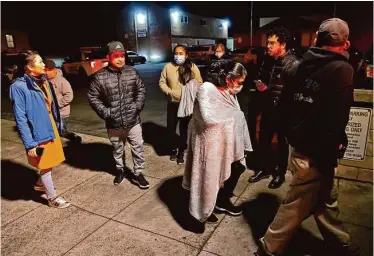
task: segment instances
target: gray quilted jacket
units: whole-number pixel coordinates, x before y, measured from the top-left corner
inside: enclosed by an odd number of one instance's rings
[[[115,71],[108,67],[103,68],[96,73],[92,75],[89,85],[88,96],[89,103],[93,110],[97,113],[99,117],[105,120],[106,127],[107,129],[130,128],[140,123],[141,122],[139,114],[144,107],[145,99],[145,86],[136,70],[132,67],[128,66],[124,66],[120,71]]]

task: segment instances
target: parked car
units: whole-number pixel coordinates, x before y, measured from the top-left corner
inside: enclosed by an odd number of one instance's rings
[[[139,63],[143,64],[146,63],[147,59],[143,56],[142,56],[137,53],[133,51],[126,51],[127,57],[126,55],[128,62],[127,60],[127,64],[132,65],[134,65],[135,63]]]
[[[210,45],[206,45],[192,46],[187,48],[189,58],[198,66],[204,66],[209,59],[211,55],[213,55],[215,52],[215,45],[213,44],[208,44]]]
[[[66,57],[62,65],[62,71],[64,76],[77,75],[84,77],[89,76],[96,72],[102,68],[108,65],[108,61],[106,55],[105,49],[96,46],[94,47],[81,47],[79,52],[76,53],[71,56]]]

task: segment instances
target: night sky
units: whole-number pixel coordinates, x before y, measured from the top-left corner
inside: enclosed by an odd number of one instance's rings
[[[116,32],[116,13],[130,2],[119,1],[117,2],[1,2],[2,22],[2,29],[12,29],[19,30],[29,33],[30,46],[44,54],[57,53],[65,53],[86,45],[105,44],[110,41],[117,39]],[[249,33],[250,2],[236,2],[232,1],[218,2],[182,2],[166,2],[156,2],[166,8],[176,7],[198,15],[230,19],[231,25],[229,31],[230,35],[237,33]],[[254,2],[254,17],[294,16],[321,15],[332,16],[334,11],[334,2],[272,2]],[[359,2],[336,2],[336,15],[347,20],[351,27],[357,27],[357,31],[364,26],[372,26],[373,12],[373,2]]]

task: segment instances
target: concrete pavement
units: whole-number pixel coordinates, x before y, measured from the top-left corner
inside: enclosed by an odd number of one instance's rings
[[[145,174],[150,182],[151,187],[147,190],[141,190],[126,180],[118,186],[112,185],[114,169],[109,141],[105,138],[82,134],[83,144],[76,146],[65,143],[65,152],[67,160],[53,171],[53,178],[58,193],[72,202],[72,206],[66,209],[57,209],[49,208],[41,194],[32,190],[37,177],[36,172],[28,166],[23,146],[15,128],[15,122],[2,119],[1,124],[2,191],[1,204],[1,255],[136,255],[140,256],[156,255],[227,256],[252,255],[257,247],[256,240],[264,234],[286,192],[291,176],[287,174],[287,183],[277,190],[267,189],[268,179],[251,185],[246,181],[252,173],[249,169],[243,174],[235,191],[234,204],[242,204],[244,208],[243,216],[233,217],[219,214],[219,224],[200,225],[188,215],[188,194],[181,187],[183,167],[169,161],[161,148],[162,140],[153,136],[149,139],[145,147],[146,167]],[[373,255],[373,184],[355,182],[344,180],[337,180],[339,185],[341,214],[346,226],[352,233],[353,240],[362,246],[364,256]],[[320,256],[333,255],[324,245],[313,218],[309,218],[293,238],[285,254],[299,256],[305,255]],[[164,126],[148,124],[147,130],[162,134]],[[132,167],[131,154],[127,146],[126,153],[127,166]]]

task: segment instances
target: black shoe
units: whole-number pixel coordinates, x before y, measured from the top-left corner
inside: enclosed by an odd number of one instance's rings
[[[359,256],[361,251],[361,249],[358,245],[352,244],[348,245],[346,245],[341,248],[343,249],[340,249],[338,254],[336,255],[343,256]]]
[[[242,210],[241,207],[233,205],[229,199],[223,200],[221,200],[217,199],[217,204],[216,202],[215,210],[226,213],[232,216],[238,216],[242,214]]]
[[[262,170],[260,171],[249,178],[248,182],[253,183],[257,182],[263,179],[266,179],[270,177],[270,176],[271,175],[266,172]]]
[[[267,252],[265,249],[265,245],[262,237],[259,241],[259,246],[257,252],[254,253],[255,256],[276,256],[276,254],[272,254]]]
[[[73,139],[71,140],[75,143],[80,144],[82,141],[82,137],[78,136],[79,135],[74,135]]]
[[[179,152],[177,159],[177,164],[184,164],[185,163],[184,158],[184,152]]]
[[[140,175],[133,175],[132,180],[135,184],[137,184],[140,188],[145,189],[150,187],[149,183],[144,177],[142,173],[138,174]]]
[[[172,149],[172,152],[170,156],[170,161],[176,161],[178,157],[178,149],[174,149],[173,151]]]
[[[209,223],[213,224],[218,223],[218,219],[215,214],[212,213],[208,218],[206,221],[208,223]]]
[[[114,177],[114,182],[113,180],[114,185],[118,185],[122,183],[124,178],[126,177],[124,176],[126,176],[124,171],[120,170],[119,170],[115,178]]]
[[[269,182],[268,188],[272,189],[276,189],[280,187],[285,181],[285,176],[283,175],[278,175],[274,177],[273,178],[270,183]]]

